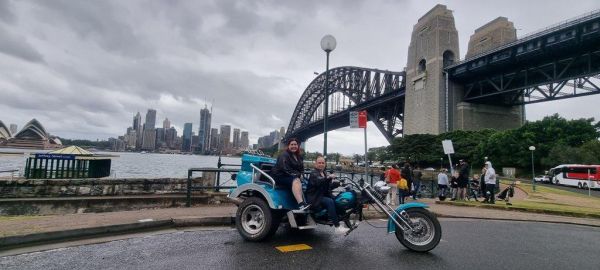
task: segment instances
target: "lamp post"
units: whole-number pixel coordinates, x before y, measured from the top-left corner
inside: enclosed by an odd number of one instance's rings
[[[327,156],[327,137],[328,115],[328,102],[329,90],[328,92],[329,86],[329,55],[336,47],[336,39],[331,35],[325,35],[321,40],[320,44],[322,49],[326,52],[326,66],[325,89],[325,93],[324,126],[324,147],[323,154],[326,159]]]
[[[536,146],[530,146],[529,149],[531,152],[531,156],[532,174],[532,188],[535,193],[536,188],[535,187],[535,180],[534,165],[534,161],[533,154],[536,148],[534,147]]]
[[[440,172],[443,168],[443,158],[440,158]]]

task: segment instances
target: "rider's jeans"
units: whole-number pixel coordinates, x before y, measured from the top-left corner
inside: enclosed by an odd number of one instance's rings
[[[322,196],[321,201],[322,206],[326,208],[329,218],[333,223],[335,227],[339,226],[339,223],[338,218],[336,212],[335,205],[333,199],[332,199],[328,197],[323,197]]]

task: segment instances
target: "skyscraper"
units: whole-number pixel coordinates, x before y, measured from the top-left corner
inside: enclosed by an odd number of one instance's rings
[[[137,113],[133,119],[133,125],[132,127],[135,132],[136,139],[136,143],[135,148],[139,150],[140,149],[141,149],[143,137],[142,120],[141,114],[138,111]]]
[[[227,125],[221,125],[220,128],[220,146],[219,150],[222,152],[227,152],[230,150],[231,146],[230,142],[231,134],[231,126]]]
[[[192,151],[191,147],[192,143],[192,123],[185,123],[184,126],[183,134],[182,139],[182,149],[180,149],[184,152],[190,152]]]
[[[240,148],[244,150],[248,149],[249,143],[249,135],[248,131],[242,131],[241,134],[240,144]]]
[[[167,129],[165,133],[165,140],[167,147],[171,149],[175,148],[177,136],[177,132],[175,128],[174,127],[170,127],[172,128]]]
[[[165,130],[170,128],[172,126],[170,126],[171,124],[169,119],[168,118],[164,118],[166,119],[163,122],[163,129],[165,129]]]
[[[155,149],[156,137],[156,133],[155,129],[145,129],[143,133],[143,135],[142,150],[149,151],[154,151]]]
[[[156,110],[152,109],[148,109],[148,111],[145,118],[145,129],[149,130],[150,129],[155,129],[156,121]]]
[[[233,133],[233,148],[236,149],[240,148],[241,144],[240,143],[240,129],[236,128],[234,128]]]
[[[211,113],[205,104],[205,108],[200,110],[200,123],[198,132],[199,140],[199,144],[200,152],[205,153],[209,152],[210,148],[210,143],[211,135],[210,137],[211,123]]]
[[[217,153],[219,149],[219,143],[220,139],[219,132],[217,128],[212,128],[210,134],[210,152],[213,153]]]

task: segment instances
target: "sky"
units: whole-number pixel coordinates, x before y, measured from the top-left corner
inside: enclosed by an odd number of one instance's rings
[[[419,18],[438,3],[445,4],[453,13],[460,40],[460,59],[464,58],[469,37],[475,29],[499,16],[504,16],[513,22],[520,36],[600,8],[598,0],[564,1],[400,1],[385,0],[321,1],[316,0],[290,1],[171,0],[167,1],[73,1],[69,0],[37,1],[0,0],[0,120],[7,125],[14,123],[21,127],[33,118],[38,119],[51,134],[66,138],[101,139],[123,135],[138,111],[144,115],[149,108],[157,109],[157,127],[167,116],[181,135],[183,123],[192,122],[197,133],[200,109],[207,105],[213,109],[212,127],[226,124],[249,131],[251,143],[281,126],[286,128],[300,96],[314,77],[325,70],[325,55],[320,46],[320,39],[328,33],[336,37],[338,46],[330,55],[330,66],[354,66],[401,71],[405,66],[412,28]],[[600,121],[600,111],[590,109],[600,102],[600,95],[526,105],[526,118],[533,121],[555,113],[570,119],[593,117]],[[328,151],[349,154],[364,152],[364,140],[361,130],[345,128],[328,133]],[[368,147],[384,146],[388,143],[371,122],[368,126]],[[322,135],[309,139],[305,146],[308,151],[322,151]]]

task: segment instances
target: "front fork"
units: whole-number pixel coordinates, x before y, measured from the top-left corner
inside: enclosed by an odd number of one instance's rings
[[[375,203],[388,217],[395,225],[405,231],[414,230],[414,227],[406,211],[402,210],[399,212],[395,210],[388,204],[383,202],[385,198],[379,198],[380,196],[373,194],[373,193],[369,186],[363,186],[362,189]]]

